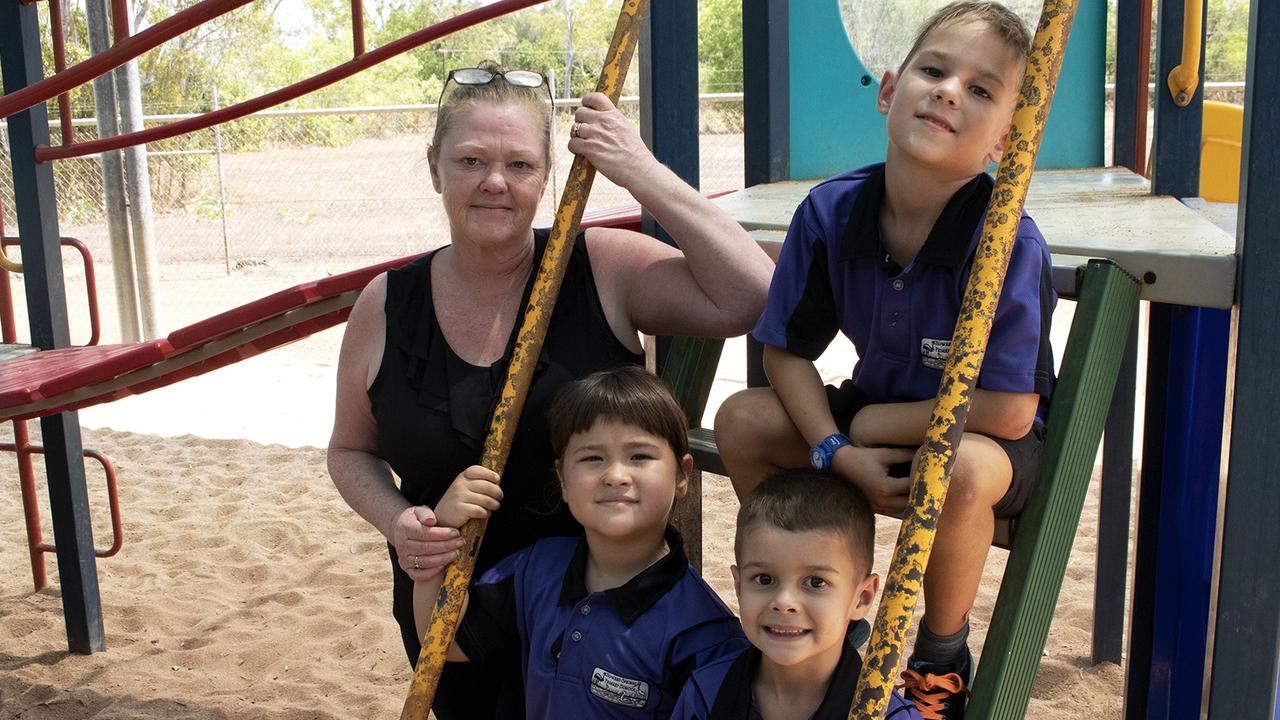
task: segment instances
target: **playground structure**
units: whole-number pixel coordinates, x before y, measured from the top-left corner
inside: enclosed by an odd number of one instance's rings
[[[1231,466],[1218,550],[1217,617],[1208,700],[1211,716],[1246,717],[1275,705],[1275,684],[1250,678],[1276,676],[1278,570],[1249,562],[1249,549],[1277,547],[1275,523],[1256,520],[1256,508],[1278,508],[1277,490],[1267,484],[1276,462],[1257,450],[1268,440],[1266,412],[1277,393],[1267,363],[1276,334],[1266,283],[1276,259],[1263,244],[1245,245],[1246,229],[1274,227],[1274,209],[1248,198],[1265,198],[1279,172],[1275,151],[1249,139],[1253,128],[1278,127],[1276,82],[1258,71],[1264,59],[1275,59],[1280,12],[1255,0],[1251,27],[1239,218],[1235,242],[1176,200],[1152,195],[1195,196],[1200,138],[1197,90],[1183,109],[1158,82],[1153,183],[1121,170],[1044,175],[1033,187],[1029,205],[1056,253],[1111,258],[1144,281],[1143,296],[1153,302],[1149,338],[1148,385],[1137,564],[1128,657],[1127,716],[1176,717],[1198,707],[1205,652],[1218,490],[1217,432],[1221,430],[1228,333],[1225,309],[1234,305],[1238,320],[1235,382],[1249,391],[1234,398]],[[850,122],[835,122],[802,103],[824,96],[805,89],[806,75],[793,68],[824,67],[823,77],[859,77],[844,37],[816,41],[814,35],[839,27],[832,3],[759,2],[743,4],[747,65],[747,186],[768,183],[723,199],[749,228],[768,229],[784,225],[807,183],[782,181],[827,175],[804,164],[818,156],[840,171],[860,161],[844,154],[852,147],[876,144],[838,142],[863,133]],[[646,107],[661,106],[664,113],[646,116],[646,133],[658,156],[696,185],[696,121],[678,111],[693,107],[693,3],[661,3],[652,15],[644,70],[650,73]],[[23,180],[19,227],[30,279],[27,298],[42,297],[56,309],[61,289],[56,230],[49,236],[53,186],[40,178],[49,168],[33,162],[44,112],[39,107],[12,117],[16,180]],[[102,635],[93,570],[83,501],[55,498],[55,526],[68,628],[78,610],[85,616],[82,636],[70,631],[73,651],[101,649]],[[1054,113],[1040,166],[1052,166],[1058,127],[1101,129],[1101,73],[1080,72],[1069,53],[1059,96],[1073,99]],[[31,84],[35,10],[15,6],[0,16],[0,50],[7,90]],[[47,446],[66,450],[50,463],[50,489],[83,498],[83,468],[77,469],[79,442],[74,413],[43,418]],[[1123,507],[1122,515],[1104,518],[1101,531],[1127,537],[1129,471],[1104,461],[1104,514]],[[1175,64],[1182,2],[1163,2],[1160,78]],[[1117,155],[1130,170],[1142,167],[1119,153],[1124,143],[1136,144],[1130,120],[1119,111],[1121,97],[1131,102],[1137,83],[1117,81]],[[56,328],[56,310],[41,318],[33,311],[32,338],[44,348],[67,346],[66,327]],[[1121,4],[1121,69],[1137,66],[1136,20],[1124,14],[1139,4]],[[1069,167],[1100,165],[1100,142],[1063,141]],[[1089,29],[1098,30],[1100,9],[1083,10],[1072,39],[1073,52],[1088,46]],[[1119,633],[1102,633],[1104,649],[1119,658]],[[1118,593],[1099,579],[1099,598],[1114,603]],[[1107,455],[1129,455],[1128,449],[1111,435]],[[1114,623],[1122,616],[1113,609],[1095,620]],[[1123,608],[1123,541],[1118,597]],[[1099,110],[1087,104],[1096,83]],[[1099,539],[1100,554],[1116,547]],[[1110,207],[1110,224],[1096,216]],[[1071,86],[1077,71],[1086,80]]]

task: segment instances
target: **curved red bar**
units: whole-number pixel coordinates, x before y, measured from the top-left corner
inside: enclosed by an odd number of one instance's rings
[[[106,51],[54,75],[24,88],[0,97],[0,120],[81,85],[139,56],[145,52],[186,31],[254,0],[204,0],[115,45]]]
[[[437,23],[405,36],[310,78],[253,99],[202,114],[196,117],[117,136],[55,147],[38,147],[35,158],[40,162],[76,157],[119,149],[204,129],[213,125],[236,119],[296,98],[349,77],[365,69],[434,40],[491,19],[528,7],[543,3],[547,0],[502,0]]]

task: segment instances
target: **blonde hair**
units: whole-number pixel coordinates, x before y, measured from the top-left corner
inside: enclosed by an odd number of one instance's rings
[[[900,65],[900,72],[905,69],[930,34],[945,26],[962,22],[977,22],[994,31],[996,35],[1013,54],[1020,63],[1025,63],[1031,50],[1032,36],[1024,21],[1015,13],[1000,3],[983,0],[963,0],[945,5],[934,13],[920,28],[910,49]]]
[[[526,107],[541,127],[543,140],[544,170],[549,171],[551,160],[550,134],[551,128],[551,110],[547,90],[542,87],[532,88],[510,84],[501,74],[506,71],[494,61],[484,60],[475,67],[497,74],[491,82],[481,85],[467,85],[456,83],[443,95],[437,111],[437,119],[430,146],[430,152],[438,152],[445,137],[465,112],[481,104],[501,105],[512,104]]]

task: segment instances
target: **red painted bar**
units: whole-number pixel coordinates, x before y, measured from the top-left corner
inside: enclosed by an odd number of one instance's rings
[[[112,22],[114,45],[118,45],[129,37],[128,7],[127,0],[111,0],[112,16]]]
[[[51,2],[49,6],[52,43],[55,69],[55,73],[59,73],[66,69],[65,37],[65,30],[60,2]],[[58,96],[58,105],[62,144],[67,145],[75,143],[70,102],[70,96],[67,91]]]
[[[1147,109],[1149,101],[1149,88],[1146,80],[1150,75],[1151,24],[1152,16],[1152,0],[1140,0],[1140,11],[1141,19],[1138,42],[1141,49],[1139,53],[1137,74],[1140,79],[1137,89],[1136,98],[1135,138],[1134,147],[1135,156],[1133,167],[1140,171],[1147,166]]]
[[[111,49],[41,81],[0,97],[0,119],[6,118],[87,82],[135,58],[186,31],[253,1],[249,0],[204,0],[115,45]]]
[[[353,57],[358,58],[365,53],[366,49],[362,0],[351,0],[354,54]]]
[[[340,81],[381,62],[444,36],[517,10],[546,2],[546,0],[502,0],[470,11],[407,35],[315,76],[259,97],[184,120],[117,136],[78,143],[73,146],[38,147],[35,154],[39,162],[77,157],[151,142],[207,128],[213,125],[240,118],[266,108],[280,104]],[[0,115],[4,114],[4,98],[0,98]]]

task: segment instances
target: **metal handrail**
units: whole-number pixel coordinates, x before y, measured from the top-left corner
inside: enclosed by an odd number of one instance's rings
[[[1171,70],[1166,81],[1175,104],[1184,108],[1189,105],[1199,82],[1198,74],[1202,49],[1201,45],[1203,13],[1203,6],[1200,0],[1192,0],[1184,4],[1181,62]]]
[[[250,100],[208,112],[194,118],[107,138],[55,147],[40,146],[35,150],[36,159],[41,162],[99,153],[181,135],[245,116],[296,98],[347,78],[370,67],[436,39],[527,7],[543,3],[547,0],[501,0],[421,29],[309,78]],[[223,5],[237,6],[251,0],[206,0],[138,34],[118,42],[109,50],[67,70],[0,99],[0,117],[5,117],[51,97],[59,92],[92,79],[92,69],[104,72],[132,59],[166,39],[200,23],[187,13],[203,8],[221,14],[232,8],[223,9]],[[163,25],[165,33],[156,33]]]

